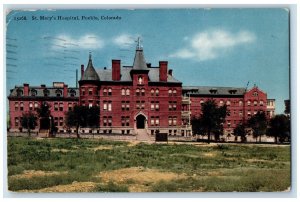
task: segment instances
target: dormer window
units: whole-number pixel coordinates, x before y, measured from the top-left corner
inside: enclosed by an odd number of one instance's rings
[[[236,94],[237,90],[229,90],[229,93],[232,94]]]
[[[31,96],[36,96],[37,95],[37,91],[34,89],[32,89],[31,92]]]
[[[62,91],[58,89],[55,91],[55,93],[57,97],[61,97],[62,95]]]
[[[258,94],[256,91],[253,93],[253,97],[254,95],[255,97],[259,95]]]
[[[70,95],[71,97],[75,97],[76,93],[77,92],[73,89],[70,90]]]
[[[217,89],[211,89],[208,91],[212,94],[216,94],[217,93]]]
[[[49,95],[49,90],[48,89],[44,89],[44,91],[43,92],[45,97],[48,97]]]
[[[21,89],[17,89],[17,96],[22,96],[23,94],[23,90]]]

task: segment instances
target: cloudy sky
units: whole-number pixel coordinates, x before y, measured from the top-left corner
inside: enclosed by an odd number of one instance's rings
[[[6,64],[7,91],[17,85],[28,83],[33,86],[42,84],[51,85],[53,81],[63,81],[71,86],[75,86],[75,70],[80,68],[81,64],[87,65],[89,52],[92,52],[93,62],[96,68],[111,67],[111,59],[121,59],[122,65],[132,65],[133,61],[137,37],[141,36],[146,61],[157,67],[159,60],[168,60],[176,78],[182,81],[184,85],[246,87],[249,80],[249,89],[255,84],[268,94],[268,98],[275,98],[277,106],[276,113],[284,113],[284,99],[289,99],[289,13],[286,9],[273,8],[271,9],[203,9],[115,10],[73,10],[13,11],[7,17],[7,47]],[[78,17],[80,20],[58,20],[59,16],[66,17]],[[106,17],[117,17],[121,20],[101,20],[101,16]],[[40,16],[47,17],[48,20],[40,20]],[[19,20],[23,15],[27,20]],[[84,15],[85,20],[81,20]],[[90,20],[96,18],[100,20]]]

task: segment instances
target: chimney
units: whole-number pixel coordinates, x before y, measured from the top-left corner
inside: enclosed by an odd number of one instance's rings
[[[166,61],[159,61],[159,80],[162,81],[167,81],[167,76],[168,62]]]
[[[150,68],[151,68],[151,63],[146,63],[147,67]]]
[[[112,80],[115,81],[119,81],[120,79],[120,60],[112,60]]]
[[[169,69],[168,72],[168,74],[172,76],[172,74],[173,70],[171,69]]]
[[[63,89],[63,97],[67,97],[68,95],[68,85],[66,84],[64,84]]]
[[[24,96],[28,96],[29,94],[29,84],[24,83],[23,85],[24,87]]]
[[[84,65],[82,63],[81,68],[81,80],[83,78],[84,70]]]

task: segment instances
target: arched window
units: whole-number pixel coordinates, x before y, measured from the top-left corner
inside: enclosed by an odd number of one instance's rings
[[[103,95],[106,96],[107,94],[107,88],[104,88],[103,91]]]
[[[58,89],[55,91],[55,93],[57,97],[61,97],[62,95],[62,91]]]
[[[136,95],[139,96],[140,94],[140,89],[136,89]]]
[[[124,96],[125,94],[125,89],[123,87],[121,90],[121,95]]]
[[[145,96],[145,89],[143,89],[145,88],[141,89],[141,95],[144,96]]]
[[[159,96],[159,89],[156,89],[155,94],[156,92],[156,96]]]
[[[48,97],[50,92],[49,91],[48,89],[44,89],[43,93],[45,97]]]
[[[23,94],[23,90],[21,89],[17,89],[17,96],[22,96]]]
[[[173,95],[172,94],[172,90],[170,88],[168,91],[169,96]]]
[[[173,96],[176,96],[177,92],[175,88],[173,91]]]
[[[71,97],[74,97],[76,95],[76,91],[73,89],[72,88],[69,92]]]
[[[31,89],[31,96],[36,96],[37,95],[37,91],[35,89]]]
[[[154,96],[154,89],[151,89],[151,96]]]
[[[126,91],[126,96],[129,96],[130,94],[130,89],[127,88]]]
[[[108,95],[111,96],[112,94],[112,89],[110,87],[108,90]]]

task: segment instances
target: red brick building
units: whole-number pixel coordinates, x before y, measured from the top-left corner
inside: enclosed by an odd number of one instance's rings
[[[221,87],[182,87],[182,83],[173,76],[172,69],[169,69],[167,61],[160,61],[158,66],[153,66],[145,61],[143,50],[139,45],[136,50],[134,61],[132,66],[122,66],[121,60],[112,60],[112,64],[111,68],[98,69],[94,68],[91,55],[90,55],[87,67],[81,66],[81,78],[79,82],[79,88],[70,88],[65,84],[61,82],[54,82],[52,87],[40,86],[29,86],[27,83],[22,86],[16,86],[10,93],[8,97],[9,101],[10,131],[19,131],[22,114],[27,111],[32,111],[40,106],[43,102],[47,102],[50,106],[51,114],[54,120],[54,124],[58,127],[59,132],[66,132],[65,121],[65,113],[77,104],[88,106],[93,106],[95,105],[100,107],[100,127],[93,129],[81,129],[81,133],[106,133],[135,134],[139,129],[147,131],[148,134],[153,134],[157,130],[168,133],[169,135],[190,136],[191,134],[190,120],[192,116],[198,116],[201,112],[201,103],[212,98],[220,105],[226,104],[231,114],[226,118],[225,129],[225,133],[232,133],[233,128],[239,123],[261,110],[267,112],[267,95],[256,86],[247,92],[245,88]]]

